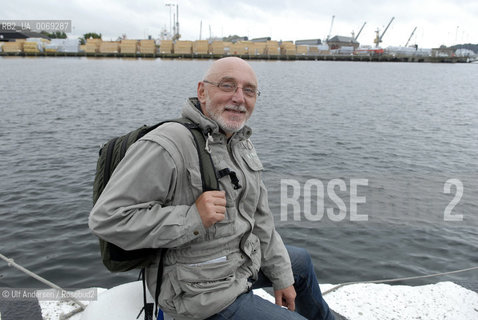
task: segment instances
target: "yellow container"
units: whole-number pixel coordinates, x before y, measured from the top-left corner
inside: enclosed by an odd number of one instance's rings
[[[174,45],[174,53],[177,54],[192,54],[192,50],[193,42],[191,41],[176,41],[176,43]]]
[[[90,53],[97,53],[99,51],[99,47],[94,43],[87,43],[85,46],[85,52]]]
[[[268,40],[270,41],[266,41],[266,47],[270,48],[271,47],[279,47],[279,45],[278,41],[274,41]]]
[[[239,42],[236,43],[231,45],[233,46],[230,47],[230,54],[239,55],[243,55],[247,53],[247,45],[243,43]]]
[[[172,40],[161,40],[160,43],[159,48],[159,52],[162,53],[172,53],[173,51],[173,44]]]
[[[225,51],[223,50],[225,49],[224,42],[222,41],[213,41],[210,45],[210,49],[209,49],[212,54],[219,55],[223,55]]]
[[[86,42],[87,46],[89,43],[90,45],[93,44],[99,47],[102,42],[102,39],[97,39],[89,38],[91,39],[87,39]]]
[[[121,43],[120,47],[120,51],[121,53],[130,54],[135,54],[137,51],[137,46],[135,45],[122,45]]]
[[[99,49],[102,42],[103,42],[102,39],[95,39],[91,38],[86,40],[86,43],[84,51],[87,53],[95,53],[99,52]]]
[[[136,40],[129,40],[123,39],[125,40],[121,40],[120,47],[120,52],[122,53],[129,54],[133,54],[137,53],[138,49],[138,41]]]
[[[306,55],[308,52],[308,46],[304,45],[300,45],[296,46],[296,54],[299,55]]]
[[[28,53],[38,53],[40,52],[39,45],[37,42],[24,42],[23,45],[23,52]]]
[[[272,56],[276,56],[280,55],[280,49],[277,45],[277,47],[272,47],[266,48],[266,54]]]
[[[24,42],[23,44],[24,50],[27,49],[37,49],[38,51],[39,47],[39,44],[36,42]]]
[[[139,50],[141,54],[155,54],[156,52],[156,47],[154,46],[155,47],[145,46],[140,46],[140,49]]]
[[[171,45],[160,45],[159,50],[160,53],[172,53],[173,51],[173,46]]]
[[[264,42],[252,42],[250,46],[249,47],[249,55],[261,55],[266,54],[266,43]]]
[[[288,42],[283,42],[280,47],[282,56],[283,55],[289,56],[292,55],[296,55],[296,47],[292,42],[286,41]]]
[[[173,41],[171,40],[161,40],[160,42],[160,46],[171,46],[173,45]]]
[[[194,54],[207,54],[209,51],[209,44],[208,40],[197,40],[193,42],[193,47],[192,49]]]
[[[139,43],[139,52],[142,54],[155,54],[157,50],[156,49],[156,45],[154,40],[140,40]]]
[[[138,44],[138,40],[128,39],[123,39],[122,41],[121,39],[121,44],[124,45],[132,45],[136,46]]]
[[[102,42],[99,48],[99,52],[102,53],[118,53],[119,51],[119,43],[117,42],[103,41],[105,42]]]
[[[17,42],[8,42],[4,43],[3,48],[3,52],[8,53],[17,53],[22,52],[23,48],[23,42],[19,42],[21,41]]]
[[[280,55],[280,50],[278,41],[268,41],[267,40],[265,49],[263,53],[271,56],[276,56]]]
[[[145,47],[155,47],[155,43],[154,40],[140,40],[140,46]]]
[[[316,55],[320,54],[319,53],[318,47],[312,46],[310,46],[309,49],[309,54]]]

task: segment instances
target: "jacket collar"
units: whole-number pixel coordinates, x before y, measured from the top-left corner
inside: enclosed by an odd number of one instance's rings
[[[189,119],[198,125],[204,132],[208,132],[214,135],[221,135],[225,136],[223,132],[221,132],[219,127],[217,123],[213,120],[207,117],[202,113],[199,102],[197,97],[192,97],[187,100],[187,102],[182,111],[182,116]],[[252,133],[252,129],[245,125],[242,129],[235,133],[230,139],[246,140],[250,137]]]

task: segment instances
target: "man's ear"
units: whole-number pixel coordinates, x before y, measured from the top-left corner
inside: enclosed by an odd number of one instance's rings
[[[197,91],[197,95],[198,99],[202,106],[203,105],[204,105],[206,101],[206,96],[205,87],[203,82],[199,82],[198,84]]]

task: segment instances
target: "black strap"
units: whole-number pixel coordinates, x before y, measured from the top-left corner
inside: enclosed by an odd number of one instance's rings
[[[119,138],[114,138],[108,146],[105,164],[103,182],[103,188],[105,187],[110,178],[111,172],[111,164],[113,159],[113,153],[115,146],[116,142]]]
[[[230,178],[235,190],[242,188],[243,187],[239,184],[239,180],[236,174],[237,173],[233,171],[228,168],[224,168],[226,169],[219,170],[218,173],[218,177],[219,179],[225,176],[229,175]]]
[[[142,268],[140,272],[140,273],[139,277],[142,278],[143,292],[143,303],[144,303],[143,307],[140,311],[136,319],[138,319],[143,311],[144,309],[144,320],[153,320],[153,314],[154,304],[152,303],[147,303],[146,292],[146,291],[145,268]]]
[[[158,301],[161,288],[163,271],[164,267],[163,263],[164,261],[164,257],[167,250],[165,249],[160,249],[160,260],[158,265],[157,276],[156,284],[155,297],[155,311],[154,313],[156,318],[158,314],[159,305],[158,307]]]

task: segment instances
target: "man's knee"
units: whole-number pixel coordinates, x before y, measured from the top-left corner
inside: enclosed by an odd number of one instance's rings
[[[291,262],[293,270],[298,268],[300,269],[305,268],[312,267],[312,262],[311,257],[307,250],[305,249],[293,246],[286,246]]]

